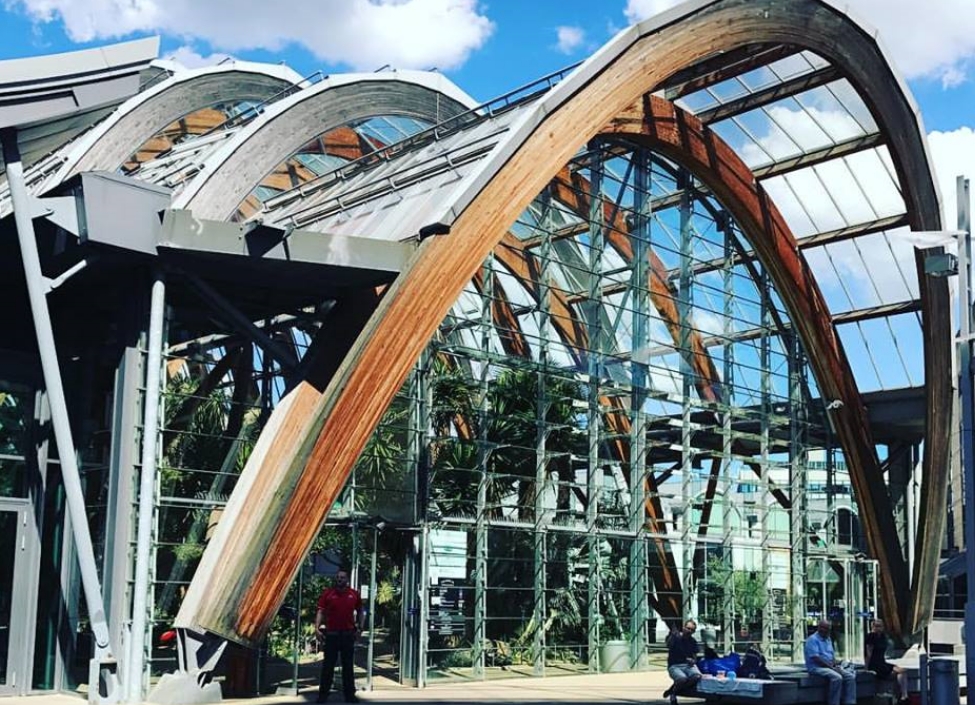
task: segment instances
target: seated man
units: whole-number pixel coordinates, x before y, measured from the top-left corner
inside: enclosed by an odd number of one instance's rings
[[[668,674],[675,683],[664,693],[665,697],[669,696],[672,705],[677,703],[677,695],[692,690],[701,679],[701,673],[695,664],[699,651],[699,646],[693,635],[696,630],[696,623],[692,620],[688,620],[681,631],[670,636],[668,640]]]
[[[835,653],[830,635],[831,625],[830,621],[823,619],[817,624],[817,631],[806,640],[804,651],[806,667],[810,674],[818,675],[828,680],[828,705],[840,705],[842,692],[842,705],[856,705],[856,676],[851,670],[843,669],[835,658]]]

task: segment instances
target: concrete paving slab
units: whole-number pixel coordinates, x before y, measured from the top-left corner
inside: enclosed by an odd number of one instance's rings
[[[363,704],[378,703],[385,705],[424,703],[471,705],[482,703],[504,703],[534,705],[542,703],[572,703],[578,705],[605,703],[635,703],[651,705],[665,705],[668,701],[661,696],[671,681],[663,671],[649,671],[617,674],[566,676],[543,678],[520,678],[486,681],[439,683],[421,689],[390,685],[370,691],[359,691],[359,697]],[[224,701],[230,705],[312,705],[317,694],[314,689],[309,689],[296,696],[267,696],[245,699],[231,699]],[[40,694],[31,696],[0,699],[0,705],[78,705],[85,702],[83,696],[66,694]],[[344,701],[340,694],[333,693],[327,702],[339,705]],[[685,703],[702,702],[696,699],[681,699]]]

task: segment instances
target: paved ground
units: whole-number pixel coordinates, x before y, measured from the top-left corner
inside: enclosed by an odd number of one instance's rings
[[[581,705],[588,703],[637,703],[641,705],[665,705],[668,701],[660,696],[670,681],[664,671],[598,675],[564,676],[545,678],[525,678],[430,685],[422,690],[390,685],[359,694],[364,705],[374,702],[389,705],[400,703],[476,704],[485,703],[537,704],[542,703],[570,703]],[[85,702],[79,696],[63,695],[59,694],[0,699],[0,705],[78,705]],[[234,705],[308,705],[314,701],[315,692],[311,690],[298,696],[273,696],[241,700],[226,700]],[[328,702],[341,705],[341,697],[334,692]],[[687,699],[686,703],[702,701]]]
[[[440,705],[476,705],[482,703],[521,705],[538,705],[544,703],[568,703],[578,705],[611,703],[649,705],[666,705],[667,700],[660,696],[669,683],[669,679],[664,671],[652,671],[620,674],[565,676],[543,678],[520,678],[486,681],[436,684],[423,689],[408,688],[384,683],[371,692],[359,692],[362,705],[373,703],[385,705],[428,703]],[[274,696],[224,701],[230,705],[312,705],[316,694],[314,689],[307,689],[299,696]],[[0,705],[84,705],[82,696],[45,694],[18,698],[0,698]],[[342,698],[333,692],[329,702],[335,705],[342,705]],[[689,698],[680,701],[689,704],[703,701]],[[963,696],[961,703],[967,703]]]

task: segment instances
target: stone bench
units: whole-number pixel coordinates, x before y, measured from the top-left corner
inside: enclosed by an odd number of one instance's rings
[[[772,670],[774,680],[764,680],[741,678],[731,680],[708,677],[701,681],[695,691],[685,695],[730,705],[801,705],[807,703],[823,703],[827,701],[827,684],[825,679],[812,675],[801,669],[779,667]],[[872,702],[877,690],[877,682],[874,673],[860,669],[857,672],[857,697],[860,702]]]

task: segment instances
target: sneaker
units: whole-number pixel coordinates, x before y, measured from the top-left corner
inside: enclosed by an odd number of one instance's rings
[[[344,699],[346,703],[358,703],[361,701],[360,700],[357,696],[353,694],[354,695],[348,696]]]

